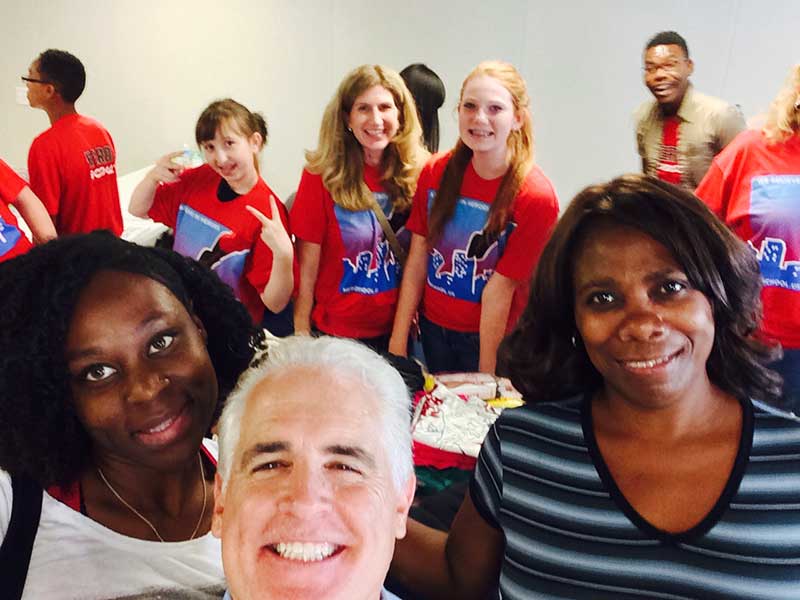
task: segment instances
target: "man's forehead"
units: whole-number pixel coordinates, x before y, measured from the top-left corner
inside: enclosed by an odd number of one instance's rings
[[[253,427],[252,433],[259,435],[258,429],[269,423],[274,427],[284,423],[289,424],[307,419],[309,426],[330,424],[333,428],[340,427],[344,428],[358,422],[365,422],[367,427],[374,428],[379,411],[376,402],[376,394],[356,378],[309,367],[292,367],[278,373],[271,373],[253,386],[247,398],[243,419],[243,430]]]
[[[682,48],[676,44],[663,44],[648,48],[645,54],[645,60],[675,58],[686,58]]]

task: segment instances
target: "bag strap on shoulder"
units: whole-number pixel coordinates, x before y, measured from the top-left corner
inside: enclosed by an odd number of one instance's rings
[[[0,548],[0,579],[10,599],[21,599],[25,585],[33,547],[41,516],[42,500],[43,492],[41,487],[29,477],[16,475],[11,477],[12,491],[12,508],[9,526]]]
[[[379,222],[392,251],[400,264],[401,268],[405,266],[406,258],[406,253],[400,245],[394,232],[383,210],[374,197],[370,194],[372,201],[372,210],[376,216]]]

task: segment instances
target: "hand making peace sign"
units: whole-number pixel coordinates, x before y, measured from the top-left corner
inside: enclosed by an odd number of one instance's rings
[[[280,256],[293,257],[293,245],[288,233],[281,220],[276,200],[274,196],[270,194],[270,207],[271,217],[268,217],[258,210],[249,205],[245,208],[258,219],[262,225],[261,232],[261,238],[270,249],[274,256]]]

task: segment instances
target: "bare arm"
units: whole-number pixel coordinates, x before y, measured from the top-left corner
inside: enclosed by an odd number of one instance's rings
[[[482,293],[481,302],[480,330],[479,334],[480,344],[479,368],[480,372],[495,373],[497,349],[505,333],[514,291],[518,282],[495,271],[491,276]]]
[[[431,599],[451,598],[483,600],[498,582],[504,544],[504,538],[502,532],[490,526],[478,513],[468,493],[456,516],[449,534],[431,528],[409,519],[407,536],[397,542],[390,572],[398,581],[415,593]]]
[[[145,176],[132,192],[128,210],[130,214],[142,218],[148,218],[148,213],[153,203],[155,193],[160,183],[170,183],[178,180],[184,167],[173,162],[172,159],[180,156],[184,153],[181,151],[168,154],[160,158],[155,165]]]
[[[427,245],[426,240],[423,236],[413,233],[410,248],[404,269],[398,302],[388,349],[390,353],[402,356],[407,356],[407,345],[409,332],[423,293],[427,260]]]
[[[272,313],[277,313],[284,309],[291,298],[294,284],[293,265],[294,251],[290,237],[281,220],[276,201],[274,196],[270,195],[270,203],[271,217],[268,217],[253,207],[248,205],[246,209],[258,219],[262,226],[260,235],[262,240],[272,252],[272,266],[269,278],[265,287],[260,296],[263,303]]]
[[[53,223],[44,205],[28,186],[24,186],[18,195],[13,204],[19,210],[20,214],[31,230],[34,243],[38,244],[42,244],[52,239],[56,238],[57,234]]]
[[[314,301],[314,291],[318,275],[321,250],[321,245],[314,243],[297,239],[298,258],[300,271],[300,279],[298,293],[294,308],[294,321],[295,333],[309,335],[311,331],[311,313]]]

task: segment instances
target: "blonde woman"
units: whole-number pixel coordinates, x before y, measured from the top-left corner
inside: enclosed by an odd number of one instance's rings
[[[407,218],[419,170],[428,156],[422,145],[422,133],[413,99],[399,75],[391,69],[378,65],[362,65],[346,76],[326,108],[321,125],[318,148],[306,153],[306,164],[291,212],[292,231],[296,237],[300,269],[300,283],[294,314],[295,332],[308,334],[313,330],[336,336],[359,339],[379,351],[386,350],[394,316],[400,280],[401,260],[394,248],[398,236],[403,244],[402,228]],[[387,239],[377,211],[381,211],[394,233],[395,240]]]
[[[432,157],[421,173],[408,226],[413,234],[389,349],[393,354],[406,355],[408,333],[421,300],[420,324],[425,355],[430,372],[479,370],[494,373],[497,345],[524,308],[527,297],[527,284],[558,213],[557,199],[551,183],[533,161],[533,137],[529,100],[524,80],[511,64],[491,61],[479,64],[466,78],[460,92],[458,114],[460,138],[452,151]]]
[[[787,409],[796,412],[800,411],[800,83],[800,63],[791,68],[785,84],[771,104],[763,130],[748,130],[738,135],[714,160],[695,193],[757,253],[764,285],[761,295],[764,312],[762,330],[767,338],[780,342],[784,351],[783,359],[769,366],[784,378],[783,399]]]

